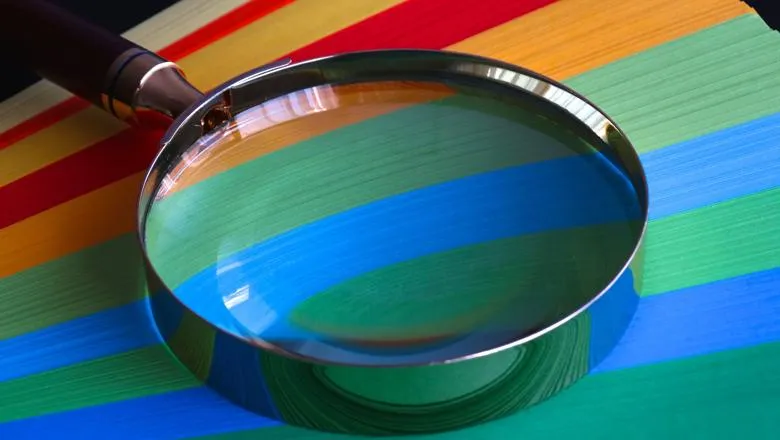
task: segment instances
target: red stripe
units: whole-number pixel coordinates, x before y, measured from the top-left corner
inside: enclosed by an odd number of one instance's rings
[[[290,54],[294,61],[357,49],[404,47],[443,48],[553,2],[553,0],[494,0],[487,8],[484,0],[410,0]],[[152,135],[135,133],[127,130],[73,155],[24,177],[0,189],[0,205],[5,208],[0,214],[0,228],[9,225],[78,196],[143,170],[151,160],[151,156],[139,153],[139,145],[143,145],[144,151],[152,151],[157,141]]]
[[[52,125],[65,118],[89,107],[90,103],[79,98],[71,97],[24,121],[4,132],[0,134],[0,150],[27,137],[42,129]]]
[[[68,200],[77,195],[83,194],[118,180],[117,176],[126,177],[144,169],[156,155],[159,139],[165,133],[160,130],[129,130],[121,135],[99,142],[88,149],[57,162],[55,166],[46,167],[33,175],[25,177],[18,181],[22,185],[12,184],[0,189],[0,200],[7,209],[0,211],[0,229],[20,220],[25,216],[30,216]]]
[[[160,50],[159,54],[165,58],[175,61],[180,59],[280,8],[294,0],[253,0],[218,18],[190,34]],[[88,107],[89,103],[78,97],[71,97],[0,134],[0,150],[62,120],[71,115]]]
[[[401,48],[442,49],[497,26],[515,18],[550,4],[556,0],[409,0],[375,16],[358,23],[344,30],[324,38],[289,55],[295,61],[303,60],[348,51]]]

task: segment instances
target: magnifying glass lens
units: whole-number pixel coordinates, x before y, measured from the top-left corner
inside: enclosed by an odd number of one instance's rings
[[[186,306],[222,330],[273,349],[319,361],[383,366],[445,361],[495,349],[547,328],[584,306],[615,277],[629,257],[639,236],[642,216],[636,194],[597,136],[563,110],[521,91],[479,90],[466,84],[405,81],[319,86],[276,98],[239,113],[224,126],[202,138],[172,166],[157,191],[146,221],[145,238],[151,263],[162,280]]]

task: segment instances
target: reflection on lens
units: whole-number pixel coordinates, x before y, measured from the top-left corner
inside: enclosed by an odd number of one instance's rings
[[[632,186],[600,150],[606,148],[558,109],[529,96],[477,91],[464,84],[385,82],[311,88],[278,98],[237,115],[226,127],[200,140],[167,174],[148,215],[145,236],[151,260],[161,278],[190,309],[227,332],[271,344],[296,355],[329,362],[369,365],[395,365],[444,361],[495,348],[540,331],[582,307],[611,282],[630,255],[640,232],[642,213]]]

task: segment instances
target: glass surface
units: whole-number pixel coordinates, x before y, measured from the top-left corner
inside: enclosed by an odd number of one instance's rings
[[[629,180],[600,151],[606,147],[563,111],[523,92],[477,90],[467,84],[416,82],[381,82],[318,87],[283,96],[236,115],[224,128],[202,139],[168,172],[148,216],[145,237],[150,258],[160,277],[190,309],[225,331],[276,346],[291,353],[328,362],[389,365],[447,360],[498,347],[543,329],[584,306],[612,281],[632,252],[641,228],[641,209]]]

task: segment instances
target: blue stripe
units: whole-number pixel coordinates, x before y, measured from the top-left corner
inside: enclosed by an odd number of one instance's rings
[[[275,339],[293,337],[267,320],[269,316],[285,317],[287,312],[301,301],[338,283],[379,268],[438,252],[488,241],[551,230],[639,219],[638,206],[624,177],[605,169],[610,166],[602,156],[588,155],[519,166],[463,178],[384,199],[311,223],[265,241],[224,259],[186,281],[176,291],[180,299],[196,313],[226,330],[236,331],[233,315],[242,323],[263,324],[262,328],[246,329],[252,334]],[[222,298],[243,290],[247,298],[227,312]]]
[[[95,314],[49,327],[0,342],[0,382],[85,361],[155,344],[160,342],[156,329],[149,325],[150,320],[145,301],[139,301],[128,305],[107,310]]]
[[[647,171],[652,196],[651,217],[659,218],[779,186],[780,146],[780,113],[644,154],[642,159]],[[6,380],[119,353],[152,343],[146,329],[149,325],[148,317],[140,317],[137,304],[95,313],[87,317],[65,322],[14,338],[0,341],[0,380]],[[768,334],[750,324],[752,318],[737,324],[735,328],[748,327],[741,344],[753,345],[750,338],[755,333],[757,343],[780,338],[779,334]],[[598,368],[604,371],[628,365],[634,360],[621,361],[629,340],[627,335],[619,348]],[[692,289],[687,289],[670,296],[655,295],[640,302],[640,314],[646,301],[659,301],[657,314],[664,315],[666,310],[678,310],[680,306],[674,306],[674,297]],[[719,342],[719,338],[731,338],[734,328],[720,334],[712,334],[700,341],[703,347],[710,343],[714,347],[737,347]],[[702,293],[702,304],[719,304],[705,296],[716,295],[719,283],[700,287],[709,291],[706,295]],[[694,325],[688,325],[681,334],[698,331],[709,333],[706,326],[697,331]],[[676,339],[672,346],[691,349],[696,353],[700,352]],[[653,330],[643,337],[648,341],[660,336]],[[744,295],[752,295],[747,275],[748,285],[742,286]],[[648,360],[661,355],[648,353]],[[634,327],[644,318],[637,316]],[[749,313],[762,312],[751,307]],[[642,343],[633,350],[642,351]],[[88,341],[101,340],[100,345]],[[746,170],[753,170],[749,176],[745,175]],[[94,329],[100,329],[99,333],[92,334]],[[684,349],[678,356],[686,356]],[[763,304],[759,298],[754,303]],[[637,334],[632,326],[631,334]]]
[[[656,295],[641,299],[633,323],[619,344],[595,371],[602,372],[780,340],[780,268],[675,292],[668,295]],[[36,438],[45,438],[45,432],[73,432],[73,438],[172,438],[238,430],[271,425],[274,421],[250,414],[204,388],[198,388],[22,420],[0,425],[0,438]],[[155,425],[135,426],[136,420],[144,420]]]
[[[610,355],[594,371],[607,371],[732,349],[780,340],[780,267],[772,270],[764,271],[672,292],[664,295],[655,295],[641,299],[635,317],[626,333]]]
[[[41,439],[67,435],[67,438],[90,439],[134,440],[139,439],[176,439],[275,426],[280,422],[259,416],[229,404],[214,392],[204,386],[185,390],[128,400],[49,415],[18,420],[0,425],[0,439]]]
[[[646,171],[652,199],[650,214],[651,219],[660,218],[780,186],[780,113],[647,153],[641,156]]]

